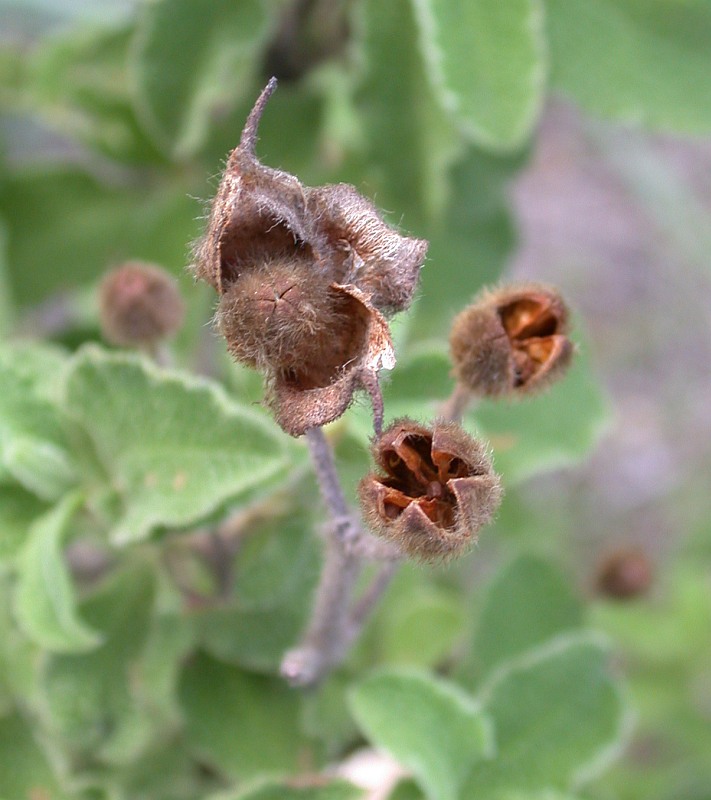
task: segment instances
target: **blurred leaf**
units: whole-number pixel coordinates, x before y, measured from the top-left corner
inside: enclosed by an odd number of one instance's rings
[[[582,603],[573,593],[562,573],[552,565],[533,556],[523,555],[501,570],[487,592],[471,651],[481,676],[485,676],[508,659],[522,654],[531,648],[542,644],[557,634],[581,627],[583,620]]]
[[[40,391],[39,383],[42,379],[37,377],[29,364],[22,364],[22,351],[16,352],[11,348],[0,350],[0,430],[0,466],[28,490],[47,500],[56,500],[76,482],[76,469],[70,454],[70,441],[67,431],[67,421],[57,406],[46,398],[46,391]]]
[[[504,4],[496,0],[471,0],[464,4],[451,0],[414,0],[420,30],[420,40],[430,78],[442,107],[456,119],[463,132],[475,142],[495,150],[511,148],[519,144],[530,134],[541,106],[545,87],[546,59],[543,32],[543,11],[540,0],[513,0]]]
[[[589,111],[626,122],[643,124],[686,133],[703,133],[711,130],[711,82],[707,79],[711,69],[711,7],[706,0],[690,0],[680,3],[675,0],[603,0],[592,4],[581,0],[546,0],[552,71],[551,84],[570,95]]]
[[[245,91],[251,90],[257,52],[267,31],[267,18],[261,0],[214,0],[207,4],[198,0],[157,0],[142,4],[133,48],[131,68],[138,110],[144,126],[167,151],[180,159],[191,155],[204,143],[214,118],[226,115]]]
[[[32,394],[51,402],[57,402],[61,397],[62,392],[61,385],[63,378],[63,372],[67,362],[67,353],[57,346],[40,341],[27,341],[17,340],[0,348],[0,366],[4,365],[8,369],[22,381],[27,381]]]
[[[470,147],[450,169],[451,192],[443,214],[427,233],[430,244],[427,261],[422,271],[418,301],[409,328],[411,339],[419,341],[432,338],[442,341],[447,339],[452,319],[481,287],[498,279],[515,243],[514,229],[506,190],[509,182],[523,165],[525,152],[501,157],[489,154]]]
[[[299,733],[300,698],[282,680],[254,675],[215,660],[205,654],[199,654],[188,663],[181,676],[180,694],[185,720],[186,734],[191,745],[202,757],[234,780],[247,780],[275,774],[280,775],[296,769],[305,744]]]
[[[385,663],[417,666],[423,668],[435,668],[451,651],[461,636],[465,619],[465,613],[459,596],[442,588],[429,585],[423,587],[415,594],[410,592],[403,601],[390,608],[381,625],[381,658]]]
[[[35,522],[30,529],[28,540],[20,556],[15,603],[15,611],[18,622],[27,635],[40,646],[55,652],[80,652],[95,648],[101,641],[100,635],[81,620],[76,611],[76,601],[68,567],[65,563],[62,545],[73,517],[82,499],[80,495],[71,495]]]
[[[404,779],[398,783],[392,792],[388,796],[388,800],[426,800],[426,797],[419,788],[416,782],[409,779]]]
[[[20,549],[29,535],[29,530],[33,521],[47,508],[36,496],[16,485],[0,486],[0,562],[8,558],[12,558]]]
[[[598,382],[592,372],[586,350],[583,346],[575,356],[572,367],[564,378],[542,394],[513,403],[485,401],[465,417],[469,427],[489,439],[493,448],[495,469],[503,476],[504,484],[512,485],[537,474],[566,466],[579,460],[593,449],[606,429],[609,421],[609,408]]]
[[[379,206],[392,212],[395,222],[401,221],[407,230],[415,230],[441,214],[447,197],[446,166],[452,159],[457,147],[455,132],[440,110],[429,86],[417,44],[418,34],[410,0],[394,0],[384,3],[379,0],[367,0],[363,3],[362,50],[365,73],[361,96],[362,113],[368,141],[368,163],[372,167],[375,189],[368,189],[368,194],[375,195]]]
[[[115,764],[130,764],[149,744],[153,735],[165,722],[163,717],[157,717],[152,706],[145,707],[137,690],[140,680],[136,671],[136,664],[140,659],[150,624],[150,616],[154,595],[154,581],[150,570],[142,564],[128,566],[111,575],[81,606],[81,615],[92,627],[103,634],[103,644],[88,654],[56,655],[45,660],[41,676],[41,704],[48,733],[67,755],[78,758],[102,759]]]
[[[183,270],[186,244],[195,237],[198,229],[195,218],[200,206],[187,195],[188,186],[170,183],[129,188],[106,185],[79,169],[64,167],[44,170],[19,172],[0,181],[0,212],[5,218],[9,235],[8,254],[10,289],[19,305],[35,304],[59,291],[69,289],[99,278],[111,264],[134,258],[157,262],[174,271]]]
[[[18,714],[11,716],[0,718],[0,751],[2,755],[2,765],[0,769],[0,796],[7,800],[69,800],[68,796],[61,791],[47,759],[36,742],[31,725]]]
[[[487,719],[473,700],[453,685],[422,674],[388,671],[366,679],[357,685],[350,695],[351,709],[359,725],[373,745],[387,750],[404,766],[412,772],[431,800],[457,800],[462,786],[472,766],[487,755],[491,745],[491,733]]]
[[[261,416],[227,398],[219,386],[178,373],[160,370],[135,356],[87,347],[77,354],[68,377],[66,403],[90,436],[100,462],[106,489],[117,490],[123,508],[111,534],[117,544],[144,539],[158,526],[188,526],[208,517],[228,501],[265,488],[283,475],[288,462],[283,441]]]
[[[562,635],[502,667],[483,691],[483,709],[493,717],[496,734],[497,751],[494,759],[476,765],[469,776],[461,796],[462,800],[502,800],[514,789],[531,792],[548,789],[566,789],[598,773],[620,749],[623,710],[618,691],[607,674],[605,648],[588,635]]]
[[[5,224],[0,220],[0,337],[2,337],[10,330],[14,316],[14,303],[11,295],[7,259],[7,233]]]
[[[59,128],[113,158],[132,163],[162,162],[161,155],[139,127],[129,94],[127,71],[128,47],[133,31],[132,27],[124,25],[120,27],[72,29],[67,33],[41,40],[30,62],[27,89],[32,107],[41,113],[49,124]]]
[[[363,797],[363,790],[341,780],[311,787],[295,787],[282,783],[268,783],[257,788],[234,794],[229,793],[217,795],[206,800],[357,800]]]

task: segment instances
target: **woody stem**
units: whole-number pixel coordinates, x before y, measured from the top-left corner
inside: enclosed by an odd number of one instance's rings
[[[322,497],[328,509],[332,524],[326,528],[326,547],[323,567],[310,622],[304,636],[296,648],[286,653],[281,666],[281,673],[291,685],[304,687],[316,685],[331,668],[342,660],[350,642],[349,629],[350,607],[356,583],[363,567],[363,559],[352,546],[361,533],[360,528],[351,515],[337,472],[332,449],[321,428],[312,428],[305,434]]]

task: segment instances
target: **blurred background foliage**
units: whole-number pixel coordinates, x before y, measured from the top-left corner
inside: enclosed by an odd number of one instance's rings
[[[358,796],[352,784],[311,777],[367,741],[386,749],[413,774],[394,789],[391,798],[498,798],[620,800],[709,800],[711,796],[711,525],[707,492],[711,457],[711,245],[711,4],[706,0],[176,0],[0,0],[0,595],[0,797],[4,800],[177,800],[242,797],[338,799]],[[281,81],[262,122],[258,152],[264,163],[291,171],[307,184],[348,181],[377,203],[394,225],[432,242],[416,307],[395,325],[398,363],[385,388],[386,413],[428,419],[451,389],[446,341],[451,318],[481,286],[506,277],[554,282],[576,309],[580,356],[568,377],[546,395],[516,405],[484,403],[466,422],[490,440],[507,490],[502,511],[473,554],[447,567],[404,567],[348,662],[316,693],[300,696],[276,678],[280,656],[299,637],[319,569],[318,506],[301,443],[286,440],[262,410],[259,377],[230,363],[208,326],[214,298],[188,276],[189,244],[201,232],[204,210],[255,96],[272,73]],[[189,315],[172,349],[178,372],[167,376],[139,359],[101,347],[95,289],[106,269],[128,258],[156,261],[178,277]],[[359,404],[330,429],[348,492],[368,468],[369,414]],[[644,559],[650,575],[625,601],[599,591],[600,565],[620,550]],[[225,518],[241,524],[238,542],[224,554],[227,579],[201,549]],[[611,668],[628,706],[623,740],[601,652],[591,628],[608,636]],[[298,781],[248,792],[253,779],[298,776]],[[484,714],[493,726],[499,754],[492,760]],[[423,713],[398,727],[398,716],[414,706]],[[475,713],[463,692],[474,692],[484,711]],[[392,670],[364,679],[373,666]]]

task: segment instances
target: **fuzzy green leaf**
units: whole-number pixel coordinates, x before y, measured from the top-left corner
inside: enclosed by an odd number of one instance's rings
[[[327,784],[313,787],[302,787],[298,788],[281,783],[270,783],[236,794],[219,794],[206,800],[356,800],[363,797],[363,791],[344,781],[334,781]]]
[[[28,636],[42,647],[57,652],[80,652],[95,648],[101,641],[100,635],[81,620],[77,613],[75,596],[68,568],[64,562],[62,546],[73,516],[82,498],[76,495],[70,495],[63,502],[36,521],[31,527],[28,540],[20,556],[18,580],[15,599],[15,611],[18,622]]]
[[[685,133],[701,133],[711,131],[711,81],[707,78],[711,72],[711,5],[705,0],[598,0],[592,3],[581,0],[546,0],[551,59],[551,84],[570,95],[589,111],[626,122],[639,123]]]
[[[29,530],[32,523],[46,509],[46,505],[39,500],[35,495],[16,485],[0,486],[0,561],[12,557],[19,551],[29,535]]]
[[[560,571],[548,563],[533,556],[521,556],[500,572],[487,593],[471,651],[483,676],[497,666],[560,633],[581,627],[582,621],[582,603],[575,597]]]
[[[286,773],[296,768],[303,743],[299,731],[300,699],[282,680],[254,675],[215,660],[204,654],[198,654],[184,669],[180,683],[180,697],[184,714],[186,734],[191,745],[207,761],[234,779],[246,780]]]
[[[91,347],[78,352],[68,376],[66,403],[78,422],[90,434],[100,466],[105,489],[111,488],[118,493],[120,512],[111,533],[117,544],[144,539],[157,527],[193,525],[218,510],[225,502],[262,489],[283,475],[288,462],[283,438],[257,413],[236,405],[218,386],[175,372],[159,370],[136,356],[110,353]]]
[[[47,798],[47,800],[69,800],[68,795],[61,791],[47,758],[41,750],[35,739],[31,725],[18,714],[0,718],[0,751],[2,755],[2,765],[0,769],[0,796],[5,800],[25,800],[25,798]]]
[[[414,0],[420,31],[420,41],[428,66],[428,73],[442,106],[455,118],[462,131],[473,141],[493,149],[504,149],[517,146],[529,135],[540,110],[545,86],[546,60],[543,31],[543,11],[540,0],[511,0],[504,4],[496,0],[470,0],[463,4],[454,0]]]
[[[157,0],[142,5],[132,53],[132,77],[139,116],[146,128],[159,144],[176,157],[183,158],[195,152],[207,138],[214,117],[225,116],[244,93],[251,90],[257,51],[265,34],[267,22],[263,4],[258,0],[213,0],[207,4],[198,0]]]
[[[414,775],[431,800],[457,800],[461,788],[472,766],[490,753],[491,733],[487,718],[471,698],[452,684],[417,673],[387,671],[362,681],[351,693],[350,704],[357,723],[372,743],[387,750]]]
[[[471,773],[461,794],[461,800],[504,800],[512,790],[531,791],[550,789],[567,790],[594,775],[619,751],[623,720],[623,709],[619,694],[606,669],[606,649],[589,635],[563,635],[503,666],[482,694],[483,709],[494,719],[497,749],[495,759],[477,764]]]

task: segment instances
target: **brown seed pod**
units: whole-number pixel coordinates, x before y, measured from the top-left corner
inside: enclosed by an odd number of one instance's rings
[[[454,319],[450,336],[450,350],[455,374],[460,383],[478,395],[492,397],[524,395],[540,390],[562,376],[572,358],[574,347],[568,336],[569,330],[568,311],[558,292],[553,288],[536,284],[503,286],[499,290],[482,292],[475,301]]]
[[[273,78],[259,97],[248,118],[238,147],[231,153],[210,212],[206,233],[195,247],[194,274],[212,285],[222,297],[217,316],[220,331],[225,335],[232,356],[264,371],[269,389],[268,400],[284,430],[299,436],[308,427],[325,424],[344,412],[361,383],[372,387],[377,370],[395,365],[385,314],[402,310],[411,302],[428,245],[425,241],[402,236],[381,220],[374,206],[349,185],[305,188],[293,175],[261,165],[255,154],[258,124],[277,82]]]
[[[502,492],[499,478],[494,471],[484,445],[454,423],[435,421],[431,428],[406,419],[400,419],[391,424],[373,445],[373,457],[384,474],[370,473],[359,483],[359,494],[364,518],[374,532],[394,542],[408,555],[426,561],[453,558],[465,552],[477,541],[478,531],[491,520],[500,503]]]
[[[104,278],[99,289],[100,324],[104,338],[112,344],[123,346],[149,346],[175,334],[184,322],[185,307],[175,281],[167,272],[158,266],[138,261],[130,261],[113,269]]]
[[[653,580],[653,567],[645,553],[637,549],[625,549],[607,555],[599,564],[596,579],[596,585],[599,592],[606,597],[617,600],[633,599],[647,592]]]

